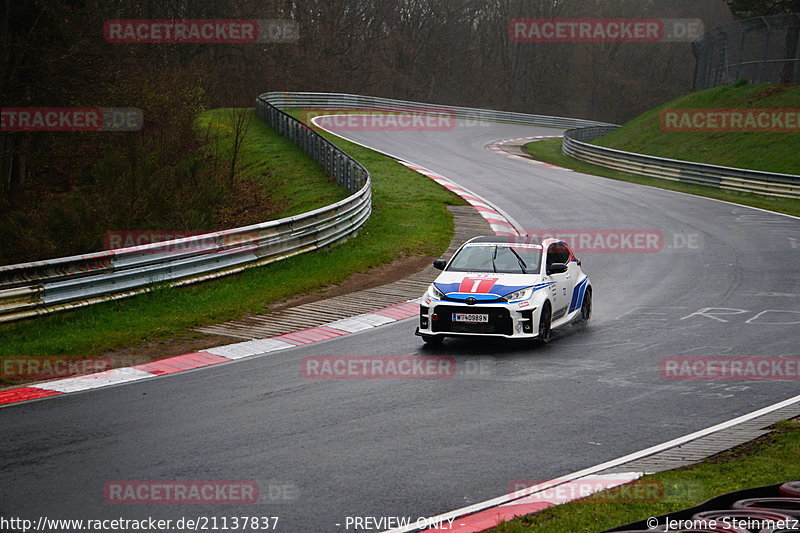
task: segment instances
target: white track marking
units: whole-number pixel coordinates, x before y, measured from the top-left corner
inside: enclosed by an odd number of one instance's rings
[[[524,489],[429,518],[429,522],[434,522],[457,518],[495,507],[500,506],[543,490],[561,485],[570,481],[577,480],[604,470],[672,448],[764,415],[795,403],[800,402],[800,394],[788,399],[716,425],[610,461],[581,470],[535,486],[536,490]],[[420,530],[414,526],[407,526],[390,530],[383,533],[408,533]]]
[[[74,392],[104,387],[147,378],[152,378],[154,374],[131,368],[116,368],[108,371],[82,376],[49,382],[40,384],[30,385],[31,387],[65,393]]]
[[[205,352],[235,360],[258,354],[284,349],[293,348],[294,344],[271,339],[261,339],[234,344],[221,346],[203,350]]]

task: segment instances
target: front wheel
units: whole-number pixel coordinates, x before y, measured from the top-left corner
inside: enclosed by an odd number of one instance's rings
[[[551,338],[551,308],[549,302],[546,302],[543,307],[540,315],[539,322],[538,340],[541,344],[545,344],[549,342]]]

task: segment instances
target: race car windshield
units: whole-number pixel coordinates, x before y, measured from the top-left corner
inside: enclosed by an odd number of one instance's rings
[[[466,246],[454,257],[447,269],[448,271],[463,272],[500,273],[538,274],[540,269],[541,249],[537,247],[527,247],[511,246],[500,244]]]

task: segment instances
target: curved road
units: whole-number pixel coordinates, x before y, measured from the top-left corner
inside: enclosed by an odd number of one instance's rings
[[[347,132],[342,135],[426,166],[486,197],[530,230],[581,229],[661,231],[665,247],[657,253],[580,253],[594,286],[595,315],[589,329],[563,331],[546,348],[514,343],[448,340],[442,348],[428,351],[414,335],[415,320],[407,320],[375,330],[201,370],[0,409],[0,516],[31,518],[171,518],[207,516],[279,516],[278,532],[346,532],[347,516],[410,517],[431,516],[506,493],[515,480],[547,480],[687,434],[798,394],[797,381],[725,381],[663,380],[660,370],[661,358],[688,356],[759,356],[798,355],[800,312],[799,220],[724,203],[507,159],[484,149],[485,143],[498,139],[551,134],[556,130],[500,124],[462,123],[450,132]],[[103,485],[113,480],[256,480],[265,501],[252,505],[111,505],[103,499]],[[460,374],[451,380],[309,380],[300,376],[300,358],[312,355],[431,355],[453,355]]]

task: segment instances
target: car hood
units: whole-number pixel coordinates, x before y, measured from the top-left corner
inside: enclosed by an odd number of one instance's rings
[[[442,272],[434,282],[435,287],[449,298],[462,299],[469,297],[475,297],[478,301],[485,300],[492,300],[500,298],[519,290],[538,285],[542,287],[549,285],[543,281],[541,275],[529,274],[483,273],[451,272]]]

